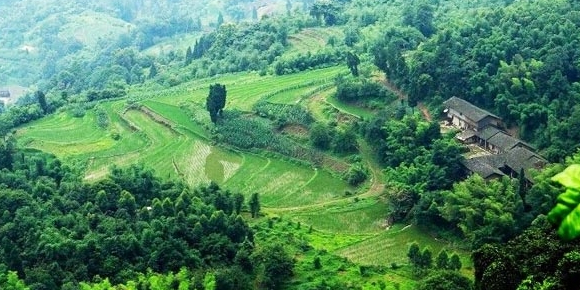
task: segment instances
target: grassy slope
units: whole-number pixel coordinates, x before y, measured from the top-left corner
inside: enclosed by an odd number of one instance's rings
[[[345,182],[323,170],[318,170],[280,159],[212,146],[208,139],[207,130],[191,120],[207,120],[203,107],[209,84],[219,82],[228,85],[228,108],[250,111],[253,103],[262,98],[285,103],[305,101],[317,119],[328,121],[338,118],[339,110],[355,115],[359,112],[337,106],[327,99],[332,95],[332,89],[323,88],[336,74],[346,71],[342,66],[285,76],[272,76],[260,77],[254,74],[236,74],[195,81],[165,90],[158,89],[154,86],[131,89],[130,96],[141,100],[141,104],[168,122],[170,126],[162,125],[140,110],[124,110],[125,101],[106,102],[101,105],[109,115],[110,125],[106,130],[97,127],[94,113],[90,111],[82,118],[74,118],[67,112],[57,113],[19,129],[19,136],[26,146],[45,150],[65,159],[83,160],[87,163],[88,177],[92,179],[104,176],[110,164],[126,165],[135,162],[141,162],[154,168],[159,175],[170,177],[181,176],[191,184],[199,184],[213,180],[232,190],[246,193],[260,192],[263,206],[266,213],[313,227],[309,240],[318,249],[342,256],[363,265],[377,265],[406,264],[405,253],[411,241],[419,241],[422,246],[429,246],[435,253],[443,247],[452,253],[453,247],[435,239],[413,227],[396,226],[387,230],[383,224],[388,209],[380,197],[382,193],[380,168],[373,164],[372,184],[356,198],[344,194],[348,188]],[[409,267],[384,274],[387,279],[401,282],[402,289],[411,289],[413,282],[407,278]],[[467,253],[459,252],[465,265],[469,265]],[[118,132],[122,138],[116,141],[111,138],[111,132]],[[364,160],[370,160],[369,154],[363,154]]]
[[[342,31],[342,27],[326,27],[324,28],[308,28],[304,29],[298,33],[289,36],[289,43],[291,44],[292,48],[289,53],[300,53],[310,51],[316,51],[326,46],[330,37],[335,37],[338,42],[343,41],[344,37],[344,33]]]

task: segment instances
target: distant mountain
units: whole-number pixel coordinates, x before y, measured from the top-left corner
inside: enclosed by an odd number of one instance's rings
[[[91,58],[105,50],[132,46],[136,47],[139,51],[176,36],[215,29],[220,13],[225,22],[249,21],[264,15],[283,12],[286,8],[286,0],[267,1],[261,0],[229,0],[225,1],[211,0],[188,1],[184,0],[157,1],[151,0],[109,0],[97,1],[77,0],[69,1],[47,0],[29,0],[13,1],[0,1],[0,70],[0,87],[11,85],[32,86],[42,79],[47,80],[62,70],[64,65],[72,62],[76,57]]]

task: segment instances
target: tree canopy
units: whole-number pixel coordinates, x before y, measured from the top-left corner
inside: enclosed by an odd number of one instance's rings
[[[223,109],[225,106],[227,93],[225,85],[218,84],[214,84],[209,86],[209,92],[208,96],[206,100],[206,109],[208,110],[212,122],[216,123],[218,116],[222,115]]]

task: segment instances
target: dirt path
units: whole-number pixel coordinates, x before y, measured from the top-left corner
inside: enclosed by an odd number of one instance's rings
[[[426,106],[421,102],[419,102],[417,106],[418,108],[421,112],[425,119],[430,122],[432,121],[432,117]]]
[[[375,78],[384,85],[388,90],[392,92],[397,96],[399,100],[407,100],[408,96],[392,83],[383,75],[382,75]],[[432,121],[432,117],[426,106],[421,102],[419,102],[417,106],[420,111],[425,119],[430,122]]]
[[[408,99],[407,95],[404,93],[397,87],[392,83],[383,75],[377,77],[377,80],[383,84],[388,90],[392,92],[397,96],[399,100],[404,100]]]

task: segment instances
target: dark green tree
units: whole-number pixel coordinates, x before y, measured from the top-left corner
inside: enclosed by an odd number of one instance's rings
[[[416,289],[421,290],[455,290],[459,289],[464,290],[469,290],[473,289],[473,284],[468,278],[463,276],[457,272],[449,271],[434,271],[427,276],[428,277],[421,281]]]
[[[319,256],[316,256],[313,261],[313,265],[316,270],[317,268],[317,270],[322,268],[321,260]]]
[[[332,138],[333,137],[329,134],[329,130],[328,127],[323,124],[319,123],[315,123],[312,127],[310,131],[310,141],[312,145],[320,149],[325,150],[329,149],[331,144]]]
[[[447,266],[449,270],[458,271],[462,268],[462,264],[458,254],[454,253],[453,253],[450,258]]]
[[[153,78],[158,74],[157,69],[154,63],[151,63],[151,65],[149,69],[148,79],[149,77],[149,79]]]
[[[286,11],[288,15],[290,15],[292,10],[292,4],[290,0],[287,0],[286,3]]]
[[[49,112],[49,108],[47,102],[45,94],[41,91],[36,91],[35,94],[36,100],[37,98],[38,103],[44,114],[46,114]]]
[[[248,203],[250,210],[252,218],[254,218],[258,217],[261,207],[258,193],[253,193],[250,198],[249,202]]]
[[[220,11],[217,18],[217,22],[216,27],[220,28],[219,27],[224,23],[224,18],[222,13]]]
[[[244,201],[244,197],[243,194],[239,193],[235,193],[233,196],[234,200],[234,210],[238,215],[241,211],[243,206]]]
[[[422,33],[425,37],[429,37],[435,33],[435,28],[433,23],[434,13],[434,7],[426,0],[418,1],[408,2],[407,6],[403,10],[403,24],[408,25],[414,27]]]
[[[16,151],[16,140],[13,135],[6,136],[4,142],[0,142],[0,169],[7,168],[5,169],[11,170],[13,169],[14,159],[14,155]]]
[[[254,259],[254,265],[258,265],[258,280],[261,282],[260,289],[281,289],[284,283],[293,275],[294,261],[281,244],[267,244],[256,252],[253,257]]]
[[[310,9],[310,15],[314,17],[319,20],[322,18],[327,26],[331,26],[336,25],[338,21],[339,7],[333,2],[315,2]]]
[[[214,84],[215,85],[210,85],[209,90],[209,94],[206,100],[206,108],[210,115],[211,120],[214,124],[217,120],[217,117],[222,114],[223,108],[225,107],[227,91],[225,86],[218,83]]]
[[[257,21],[258,19],[258,12],[256,7],[254,7],[256,6],[252,7],[252,19],[253,21]]]
[[[527,193],[525,172],[524,168],[521,168],[518,177],[518,187],[517,192],[521,199],[525,210],[527,211],[529,210],[529,206],[526,201],[526,195]]]
[[[419,264],[418,263],[419,268],[425,269],[429,269],[432,267],[433,263],[433,259],[431,250],[428,248],[424,248],[421,254],[421,256]]]
[[[332,140],[332,147],[334,152],[341,154],[347,154],[357,152],[358,147],[356,135],[352,127],[345,130],[337,130]]]
[[[436,259],[436,267],[439,269],[444,270],[448,268],[449,266],[449,257],[445,249],[444,249],[440,251]]]
[[[358,56],[350,51],[346,53],[346,57],[347,65],[353,76],[357,77],[359,76],[358,67],[359,63],[360,65],[360,60]]]
[[[193,59],[193,55],[192,50],[190,46],[189,45],[186,51],[185,60],[185,64],[186,66],[190,64],[191,64],[191,63]]]
[[[410,246],[408,250],[407,256],[413,266],[418,265],[416,264],[420,263],[421,257],[421,253],[420,248],[417,242],[413,242]]]

